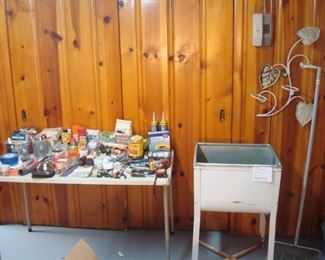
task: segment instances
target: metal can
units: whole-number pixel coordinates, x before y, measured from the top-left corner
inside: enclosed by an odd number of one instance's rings
[[[137,135],[130,137],[130,143],[128,144],[128,148],[129,156],[133,158],[139,158],[143,157],[143,137],[138,135]]]
[[[62,132],[61,137],[62,143],[65,144],[70,144],[71,138],[71,131],[67,130],[69,129],[64,129]]]
[[[87,141],[87,137],[86,128],[84,127],[79,127],[78,130],[78,146],[79,150],[81,150],[86,149]]]

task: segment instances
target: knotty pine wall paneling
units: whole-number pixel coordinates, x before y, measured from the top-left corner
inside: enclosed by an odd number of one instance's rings
[[[32,127],[43,128],[46,126],[46,122],[43,109],[44,105],[43,90],[41,85],[40,66],[37,40],[36,35],[35,8],[35,1],[28,1],[22,0],[20,1],[6,1],[6,9],[10,55],[12,80],[13,84],[18,127]]]
[[[60,20],[62,40],[62,49],[60,53],[61,65],[61,70],[66,80],[61,81],[61,91],[63,115],[63,126],[70,127],[71,123],[83,125],[94,128],[102,126],[102,120],[100,96],[100,91],[97,73],[98,62],[95,48],[96,38],[95,24],[94,1],[58,1],[60,16]]]
[[[111,130],[115,129],[115,122],[117,118],[123,118],[121,75],[120,49],[119,30],[118,1],[97,0],[95,3],[95,9],[97,40],[96,39],[97,53],[97,74],[99,70],[100,95],[102,107],[101,109],[102,113],[101,117],[102,121],[101,129],[107,130]]]
[[[46,127],[56,127],[62,125],[62,115],[60,89],[59,65],[58,46],[63,39],[57,32],[57,22],[56,1],[45,1],[37,1],[33,2],[33,8],[35,12],[33,19],[35,25],[36,35],[36,40],[38,49],[40,86],[43,91],[43,106],[42,111],[46,121]],[[49,222],[57,225],[61,224],[58,218],[60,215],[60,210],[65,211],[66,208],[62,202],[66,198],[61,194],[62,188],[66,190],[66,186],[56,185],[29,185],[30,193],[32,200],[31,209],[32,207],[32,218],[35,224],[46,224]],[[67,221],[63,222],[67,226]]]
[[[140,72],[140,56],[141,58],[140,39],[139,37],[140,33],[139,20],[140,16],[138,14],[140,10],[139,2],[133,0],[131,1],[119,1],[118,11],[119,15],[120,34],[121,68],[122,91],[123,103],[123,117],[128,120],[132,120],[133,130],[136,133],[144,133],[143,124],[141,123],[143,120],[143,110],[139,108],[142,101],[142,87],[141,89],[142,80]],[[127,187],[127,201],[128,223],[130,227],[144,227],[144,214],[143,187],[132,187]]]
[[[11,65],[9,53],[9,47],[7,33],[6,13],[5,2],[0,0],[0,51],[1,55],[0,70],[0,104],[2,113],[0,113],[0,141],[1,139],[0,147],[0,151],[4,151],[3,142],[16,127],[17,125],[14,96],[12,79],[11,76]]]
[[[163,110],[171,132],[173,147],[175,151],[173,177],[175,220],[177,228],[191,229],[193,224],[193,156],[195,144],[199,141],[258,143],[272,143],[283,165],[283,170],[277,227],[277,235],[293,235],[296,223],[309,130],[310,125],[301,129],[294,116],[295,102],[277,116],[270,118],[256,118],[255,114],[271,109],[271,101],[261,105],[248,95],[259,90],[258,75],[263,65],[284,62],[290,47],[297,38],[295,34],[300,27],[313,25],[321,27],[321,35],[317,43],[305,47],[301,45],[295,50],[309,56],[312,62],[324,66],[325,21],[322,15],[325,11],[325,4],[319,0],[273,0],[274,28],[274,41],[272,46],[257,48],[252,46],[252,13],[263,11],[263,0],[190,0],[186,1],[130,0],[115,1],[95,0],[88,1],[76,0],[14,1],[0,0],[0,47],[1,57],[0,70],[1,110],[0,135],[2,143],[13,129],[20,127],[50,127],[58,125],[69,127],[73,124],[81,124],[89,127],[113,130],[116,118],[132,119],[134,132],[145,135],[149,128],[153,110],[159,120]],[[58,225],[101,228],[152,227],[163,227],[161,189],[156,189],[157,197],[153,197],[153,188],[49,185],[30,185],[34,224]],[[320,222],[325,219],[325,202],[321,192],[325,184],[324,171],[325,145],[324,134],[324,80],[322,80],[316,138],[302,227],[302,235],[320,235]],[[259,214],[204,213],[202,217],[202,228],[227,230],[241,234],[258,234]],[[0,184],[0,221],[6,223],[21,223],[25,220],[22,199],[22,194],[20,185]],[[315,72],[301,71],[296,60],[293,64],[293,81],[307,101],[312,101]],[[286,96],[279,85],[286,83],[283,79],[273,88],[280,102],[285,102]],[[225,121],[219,121],[219,109],[225,109]],[[27,111],[27,120],[23,121],[21,117],[22,108]],[[265,1],[268,9],[271,1]]]
[[[115,120],[123,117],[121,74],[120,43],[118,5],[117,1],[98,0],[94,2],[95,8],[97,39],[96,43],[98,56],[97,61],[97,74],[99,70],[100,97],[102,125],[97,127],[106,130],[111,130],[115,129]],[[99,217],[102,217],[104,226],[117,229],[128,228],[127,218],[127,191],[126,187],[116,187],[98,186],[101,190],[101,199],[97,202],[103,209],[103,214]]]
[[[315,136],[314,150],[308,188],[307,193],[304,213],[302,221],[302,234],[318,234],[320,229],[319,228],[322,220],[325,221],[325,198],[324,194],[325,180],[325,135],[323,134],[325,131],[325,119],[324,115],[325,107],[325,83],[324,79],[325,57],[325,36],[324,32],[325,24],[325,18],[323,14],[325,11],[325,1],[314,1],[313,6],[313,13],[314,11],[313,21],[315,25],[321,28],[320,38],[315,45],[314,55],[312,61],[315,64],[323,68],[320,92],[319,106],[317,120],[317,126]],[[314,85],[310,83],[307,87],[311,90],[311,96],[313,93]],[[309,72],[311,76],[315,77],[314,72]]]
[[[207,0],[200,3],[200,55],[201,101],[201,115],[200,140],[210,142],[231,142],[232,113],[232,93],[233,84],[232,80],[233,60],[233,1],[226,0],[222,1]],[[209,229],[216,229],[228,230],[229,226],[229,213],[212,213],[204,212],[201,218],[203,227]],[[218,16],[218,21],[215,20]]]
[[[165,112],[166,121],[168,118],[169,111],[168,100],[169,91],[168,86],[168,76],[167,72],[168,68],[167,37],[167,1],[162,1],[157,0],[153,1],[138,1],[139,8],[137,13],[139,25],[138,35],[140,39],[139,45],[140,53],[139,73],[142,80],[142,86],[140,104],[140,109],[143,113],[142,128],[145,132],[150,131],[150,122],[152,119],[152,114],[154,111],[158,120],[161,120],[162,112]],[[163,195],[161,187],[147,187],[143,189],[145,221],[144,225],[148,227],[159,227],[163,222],[163,210],[162,197]]]
[[[69,127],[73,124],[78,124],[93,128],[99,128],[105,130],[110,130],[114,129],[116,119],[122,117],[120,74],[119,46],[117,5],[111,2],[97,1],[58,1],[58,9],[61,14],[59,24],[63,40],[60,53],[62,79],[61,90],[63,112],[63,125]],[[121,228],[126,226],[126,192],[125,187],[118,187],[73,185],[68,187],[67,197],[70,212],[69,214],[71,225],[78,226]]]
[[[278,233],[281,234],[293,235],[295,232],[301,193],[310,126],[310,124],[302,128],[295,119],[295,105],[299,102],[294,102],[290,106],[277,116],[272,118],[271,127],[271,142],[282,163],[283,169],[279,202],[279,210],[278,217],[282,223],[278,227]],[[318,12],[320,15],[323,5],[320,1],[278,1],[276,7],[277,16],[276,25],[274,63],[284,63],[291,46],[297,39],[296,32],[301,28],[305,26],[320,26],[321,30],[321,35],[324,34],[324,25],[322,26],[320,19],[316,20]],[[315,203],[322,202],[321,198],[322,196],[317,183],[324,174],[324,169],[320,167],[324,162],[324,156],[321,160],[317,154],[322,154],[324,150],[324,142],[319,143],[320,134],[315,139],[315,143],[309,179],[308,192],[314,200],[312,204],[306,204],[304,211],[303,221],[307,220],[306,216],[314,215],[311,210],[315,211]],[[307,102],[312,102],[314,93],[315,72],[308,70],[303,70],[299,68],[299,63],[302,59],[295,59],[291,66],[292,84],[300,89],[300,94],[305,98]],[[310,58],[311,62],[316,64],[316,56],[320,66],[321,59],[314,54],[322,55],[317,51],[317,47],[322,46],[324,38],[320,38],[314,45],[306,46],[299,44],[295,49],[293,54],[302,53],[306,55]],[[314,226],[309,230],[309,234],[319,232],[321,215],[318,215],[319,222],[313,222]],[[285,102],[287,95],[281,88],[277,88],[276,93],[281,101]],[[318,122],[316,131],[319,133],[322,120],[318,113]],[[324,200],[322,204],[318,204],[319,207],[324,208]],[[311,195],[316,192],[316,196]],[[324,89],[324,83],[321,88]],[[306,229],[304,233],[308,233]]]
[[[56,127],[62,125],[62,115],[61,106],[60,87],[59,66],[58,45],[62,41],[62,37],[57,32],[57,21],[56,2],[51,0],[47,0],[43,1],[35,1],[35,15],[36,37],[39,55],[39,64],[40,84],[43,90],[44,96],[43,95],[44,103],[43,114],[46,119],[46,127]]]
[[[124,117],[130,119],[134,118],[135,129],[144,134],[150,130],[150,122],[154,111],[157,117],[160,121],[163,110],[168,121],[168,77],[167,73],[168,67],[167,40],[167,1],[121,1],[119,4],[121,28],[122,69],[123,87]],[[160,187],[152,188],[128,187],[128,199],[129,225],[137,224],[143,213],[141,222],[146,226],[151,227],[159,226],[163,223],[162,204],[162,191]],[[125,19],[127,19],[128,24],[124,26]],[[130,63],[134,65],[130,70]],[[154,191],[157,196],[152,196]],[[130,28],[130,16],[132,23]],[[134,111],[138,111],[135,116]],[[138,210],[141,208],[142,212]]]
[[[200,23],[200,5],[198,1],[174,1],[171,7],[173,11],[173,35],[169,36],[174,38],[173,55],[173,75],[172,108],[173,120],[170,126],[172,134],[173,147],[175,150],[174,166],[175,198],[174,202],[175,212],[176,227],[181,228],[188,228],[192,226],[193,222],[193,157],[195,144],[200,140],[200,98],[201,94],[200,85]]]
[[[258,12],[263,12],[263,1],[258,0],[252,1],[234,1],[235,12],[234,25],[234,68],[233,109],[232,141],[236,143],[269,143],[270,119],[256,117],[256,114],[261,112],[265,109],[269,108],[270,104],[259,105],[249,94],[255,93],[260,90],[258,79],[259,74],[264,64],[272,63],[273,57],[273,45],[269,47],[256,47],[252,46],[252,14]],[[259,214],[231,214],[231,232],[235,233],[250,234],[259,234]],[[267,5],[267,11],[271,7]]]
[[[1,142],[0,147],[1,152],[5,151],[5,147],[3,146],[3,142],[17,126],[14,97],[11,73],[8,38],[7,36],[6,9],[4,1],[0,1],[0,53],[1,57],[0,68],[0,107],[1,111],[0,116],[0,138]],[[22,191],[18,185],[7,184],[1,184],[0,189],[0,203],[2,210],[0,212],[0,223],[16,222],[21,223],[23,220],[22,202],[20,199]]]
[[[9,45],[10,62],[11,68],[11,73],[16,111],[17,127],[31,127],[42,128],[46,126],[46,122],[44,112],[44,91],[41,84],[41,78],[39,73],[40,65],[38,47],[36,36],[37,32],[36,25],[36,13],[35,6],[33,1],[5,1],[6,12],[5,15],[6,19],[5,24],[8,27],[7,38]],[[11,194],[3,192],[5,197],[17,202],[9,208],[9,212],[22,212],[22,198],[21,185],[17,185],[9,184]],[[16,220],[20,222],[24,214],[16,214]],[[13,195],[11,191],[16,191],[17,194]],[[44,192],[43,195],[48,197],[48,193]],[[10,136],[12,129],[11,130],[6,137]],[[45,190],[49,187],[43,186]],[[25,26],[25,30],[20,29]],[[51,209],[52,214],[54,209]],[[24,117],[22,113],[26,114]]]

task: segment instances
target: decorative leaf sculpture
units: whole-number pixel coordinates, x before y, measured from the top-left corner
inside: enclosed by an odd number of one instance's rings
[[[297,32],[297,35],[300,39],[301,38],[303,44],[306,45],[310,45],[316,41],[318,40],[320,33],[320,29],[315,27],[304,27]]]
[[[266,89],[274,85],[278,80],[281,74],[280,70],[268,64],[264,65],[259,77],[259,79],[260,85],[262,89]]]
[[[304,102],[299,102],[296,107],[296,114],[295,112],[296,118],[301,126],[303,127],[309,122],[313,119],[312,118],[313,104]]]

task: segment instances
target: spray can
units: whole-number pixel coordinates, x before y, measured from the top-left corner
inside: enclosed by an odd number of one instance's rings
[[[71,131],[68,129],[63,129],[61,136],[62,143],[65,144],[70,144],[71,140]]]
[[[78,130],[80,126],[78,125],[73,125],[71,128],[72,133],[72,137],[70,141],[71,144],[74,145],[78,144],[79,135],[78,134]]]
[[[164,116],[164,112],[162,112],[162,118],[159,124],[160,130],[161,131],[167,131],[167,122],[165,120]]]
[[[86,128],[84,127],[79,127],[78,130],[78,146],[79,150],[81,150],[85,149],[87,144],[87,140],[86,136],[87,136],[86,132]]]
[[[155,113],[153,112],[151,124],[151,132],[154,132],[158,131],[158,123],[155,118]]]

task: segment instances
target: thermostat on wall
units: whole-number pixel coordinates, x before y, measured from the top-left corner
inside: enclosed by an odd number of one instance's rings
[[[254,14],[253,15],[253,46],[270,46],[272,43],[272,14],[270,13],[256,13]]]

